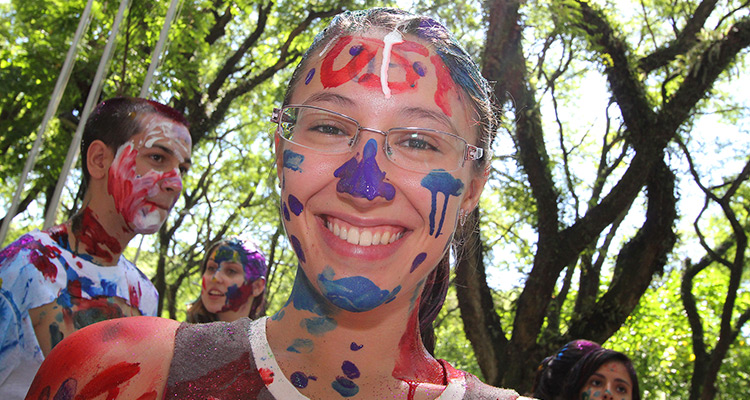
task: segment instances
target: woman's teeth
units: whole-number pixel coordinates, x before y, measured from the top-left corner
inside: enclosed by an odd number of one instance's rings
[[[384,245],[392,243],[401,238],[404,233],[400,232],[395,233],[390,231],[376,228],[372,229],[352,227],[343,227],[336,223],[332,223],[329,221],[326,225],[329,230],[342,240],[345,240],[349,243],[362,246],[380,245]]]

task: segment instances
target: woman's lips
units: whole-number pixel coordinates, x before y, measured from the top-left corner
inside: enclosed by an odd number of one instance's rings
[[[372,221],[359,222],[355,225],[339,218],[328,215],[318,215],[322,232],[322,237],[327,246],[340,256],[373,261],[384,259],[394,254],[400,246],[402,238],[410,232],[405,227],[389,224],[379,224]]]

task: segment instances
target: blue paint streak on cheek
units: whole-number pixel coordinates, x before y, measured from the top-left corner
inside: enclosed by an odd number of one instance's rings
[[[303,210],[303,206],[301,202],[294,196],[290,194],[288,197],[289,205],[290,210],[297,216],[299,216]]]
[[[312,68],[308,73],[305,79],[305,85],[308,85],[311,81],[314,76],[316,71],[315,68]]]
[[[384,181],[386,173],[381,171],[376,161],[377,147],[377,141],[373,139],[369,139],[364,147],[362,160],[358,163],[355,157],[351,158],[334,172],[334,176],[340,178],[337,184],[337,191],[341,193],[347,193],[358,198],[366,198],[373,201],[376,197],[382,197],[388,200],[392,200],[395,195],[395,190],[394,186]]]
[[[284,168],[287,168],[294,171],[302,172],[301,165],[304,160],[304,155],[295,152],[291,150],[284,150],[283,155],[283,164]]]
[[[292,235],[291,237],[290,235],[290,240],[294,250],[298,257],[301,262],[306,262],[306,260],[304,252],[302,249],[299,239]]]
[[[297,353],[303,353],[307,354],[312,352],[314,347],[313,341],[309,339],[295,339],[292,344],[292,345],[287,348],[287,351]]]
[[[345,310],[353,312],[362,312],[371,310],[381,305],[393,300],[402,287],[399,285],[391,291],[386,290],[382,290],[370,280],[360,276],[348,277],[335,280],[333,278],[335,274],[331,267],[326,267],[322,273],[318,275],[318,280],[323,296],[336,306]]]
[[[448,203],[450,196],[458,196],[462,193],[464,185],[460,179],[455,178],[449,173],[441,169],[432,171],[421,180],[421,185],[429,190],[432,194],[431,203],[431,211],[429,216],[430,222],[430,235],[434,234],[436,238],[441,235],[442,226],[444,222]],[[437,211],[437,200],[439,192],[444,195],[444,199],[441,216],[437,229],[435,229],[435,218]]]
[[[423,253],[418,254],[415,258],[410,269],[410,273],[417,269],[424,261],[426,258],[427,254],[423,252]]]
[[[355,395],[359,392],[359,387],[355,383],[348,379],[343,377],[337,377],[335,381],[332,382],[333,389],[337,391],[341,396],[346,397],[351,397]]]

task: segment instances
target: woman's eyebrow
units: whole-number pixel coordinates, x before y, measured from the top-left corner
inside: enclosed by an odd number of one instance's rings
[[[458,131],[450,119],[444,113],[421,107],[407,107],[403,109],[402,113],[407,115],[411,117],[415,117],[419,119],[429,119],[433,120],[450,128],[452,132],[458,132]]]
[[[303,102],[303,104],[315,103],[320,102],[331,103],[342,106],[346,106],[350,107],[356,105],[355,101],[345,96],[334,93],[318,92],[311,95],[308,99]]]

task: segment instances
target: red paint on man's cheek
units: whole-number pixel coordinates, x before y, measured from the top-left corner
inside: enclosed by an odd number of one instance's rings
[[[410,317],[404,334],[399,343],[399,357],[392,373],[393,378],[402,380],[411,386],[415,382],[420,383],[428,383],[440,385],[447,385],[445,371],[442,365],[430,355],[424,348],[419,335],[418,322],[418,309],[416,306]]]
[[[447,94],[456,87],[451,77],[447,68],[442,61],[439,55],[433,55],[430,60],[435,68],[437,79],[437,89],[434,96],[435,102],[448,117],[452,116],[451,108]]]
[[[134,178],[137,152],[130,144],[127,147],[123,148],[119,158],[119,163],[111,165],[108,173],[109,177],[108,184],[108,191],[113,197],[117,211],[122,215],[125,215],[133,190],[133,184],[131,180]]]

